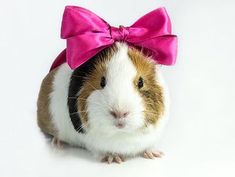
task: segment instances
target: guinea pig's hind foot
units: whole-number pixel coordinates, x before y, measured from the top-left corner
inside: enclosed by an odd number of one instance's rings
[[[63,148],[63,144],[62,143],[57,137],[53,137],[52,142],[51,140],[51,145],[58,148]]]
[[[161,158],[164,154],[162,151],[156,150],[146,150],[145,152],[144,150],[143,157],[147,159]]]
[[[104,162],[109,164],[114,163],[118,163],[119,164],[123,162],[124,162],[124,158],[120,155],[114,155],[108,154],[110,155],[106,155],[102,158],[101,162]]]

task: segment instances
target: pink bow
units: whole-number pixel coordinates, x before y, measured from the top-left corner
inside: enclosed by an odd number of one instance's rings
[[[73,70],[78,67],[102,50],[112,45],[116,41],[121,41],[125,42],[129,45],[142,49],[148,54],[151,54],[152,57],[157,63],[165,65],[172,65],[176,62],[177,44],[177,37],[171,34],[171,23],[166,11],[165,8],[159,8],[145,15],[129,27],[119,26],[119,28],[110,26],[108,23],[89,10],[80,7],[72,6],[66,6],[63,17],[61,32],[61,37],[67,40],[67,49],[62,52],[55,60],[51,68],[53,69],[66,61]]]

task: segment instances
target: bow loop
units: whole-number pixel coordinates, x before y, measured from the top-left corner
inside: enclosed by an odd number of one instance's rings
[[[117,41],[125,42],[142,50],[147,53],[151,53],[152,58],[158,63],[165,65],[172,65],[176,62],[177,44],[177,37],[171,34],[171,22],[165,8],[156,9],[142,17],[129,27],[119,26],[118,28],[110,26],[107,22],[92,12],[84,8],[73,6],[66,6],[63,17],[61,31],[61,37],[67,40],[67,47],[65,51],[55,59],[51,69],[53,69],[66,61],[73,70],[78,67],[98,53],[102,50],[110,46]]]
[[[76,36],[77,35],[81,35],[88,32],[98,33],[103,32],[108,32],[109,27],[108,23],[92,12],[84,8],[75,6],[66,6],[65,9],[63,16],[61,30],[61,38],[65,39]]]

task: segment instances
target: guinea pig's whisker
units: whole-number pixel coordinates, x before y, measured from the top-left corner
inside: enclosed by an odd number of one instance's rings
[[[149,100],[144,103],[151,105],[155,103],[151,100],[150,102]]]
[[[156,113],[152,113],[148,112],[147,114],[156,115]]]
[[[86,81],[86,83],[92,87],[93,89],[98,90],[98,88],[97,88],[90,83],[91,82]]]
[[[103,106],[105,106],[97,102],[92,101],[94,102],[91,102],[97,105]],[[76,98],[79,100],[86,101],[87,99],[80,98]]]
[[[86,126],[82,124],[81,126],[76,129],[76,131],[79,131],[85,127]]]
[[[153,103],[151,102],[146,102],[147,105],[153,105]]]
[[[144,112],[158,112],[154,110],[152,111],[148,110],[144,110]]]
[[[81,100],[86,101],[88,100],[84,98],[81,98],[77,97],[77,100]]]
[[[155,110],[145,110],[143,111],[150,112],[158,112]]]
[[[96,90],[100,90],[99,89],[92,85],[90,82],[86,81],[90,86]],[[111,109],[111,107],[110,106],[105,99],[102,99],[105,101],[106,105],[107,106],[109,106],[107,107]],[[99,93],[104,97],[106,96],[100,91],[97,93]]]
[[[77,99],[79,97],[68,97],[68,99]]]
[[[87,115],[87,111],[79,111],[75,112],[69,114],[71,115],[75,115],[81,113],[86,113]]]
[[[87,99],[75,97],[68,97],[68,99],[74,99],[86,101]],[[105,106],[97,102],[91,102],[93,103],[100,106]]]
[[[107,111],[102,107],[106,106],[97,102],[92,101],[94,102],[90,101],[92,104],[95,104],[101,107],[98,107],[103,110],[105,112]],[[87,99],[80,98],[76,98],[79,100],[86,101]]]
[[[86,101],[87,99],[75,97],[68,97],[68,99],[75,99],[79,100]],[[101,106],[105,106],[97,102],[91,102],[93,103]]]
[[[97,88],[88,81],[88,78],[91,77],[96,79],[96,77],[88,74],[88,76],[82,76],[72,75],[72,76],[80,78],[86,78],[85,82],[93,88],[93,89],[98,90],[100,89]],[[110,105],[108,104],[106,100],[104,100],[109,109],[111,109]],[[103,98],[104,96],[105,95],[101,92],[98,93],[102,94]],[[81,72],[87,74],[87,73],[80,71]]]
[[[75,99],[85,101],[87,101],[87,99],[83,98],[76,97],[72,97],[71,99]],[[91,103],[96,103],[99,104],[97,102],[93,102]],[[69,99],[70,99],[70,98],[69,97]]]
[[[76,97],[68,97],[68,99],[74,99],[86,101],[87,99]],[[89,82],[86,80],[87,84],[90,85],[93,89],[98,90],[100,89],[98,89]],[[105,99],[104,100],[105,102],[107,107],[110,109],[112,109],[110,105],[109,105]],[[101,104],[96,102],[91,102],[93,103],[101,106],[105,106]],[[97,92],[100,93],[104,98],[104,94],[101,92]],[[75,75],[74,75],[76,77],[80,77]]]
[[[142,111],[144,112],[152,114],[157,114],[157,111]]]
[[[70,113],[70,115],[74,115],[79,113],[77,112],[72,112],[74,113]]]

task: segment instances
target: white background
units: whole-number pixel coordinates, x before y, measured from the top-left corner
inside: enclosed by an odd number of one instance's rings
[[[235,113],[234,109],[235,91],[235,1],[231,0],[164,0],[160,1],[148,0],[85,0],[67,1],[63,0],[51,1],[41,0],[37,1],[29,0],[0,0],[0,7],[0,114],[0,177],[21,177],[100,176],[105,177],[112,176],[116,177],[125,176],[145,177],[168,176],[192,177],[205,176],[235,176]],[[65,41],[60,39],[60,24],[64,7],[68,4],[79,5],[90,9],[105,19],[113,25],[130,25],[142,15],[160,6],[165,6],[172,20],[173,32],[179,36],[179,51],[177,63],[174,67],[162,67],[167,82],[171,93],[172,104],[170,120],[160,145],[166,155],[163,159],[149,160],[138,158],[132,159],[120,165],[115,164],[107,165],[96,161],[87,151],[73,148],[62,150],[56,150],[50,147],[36,125],[36,101],[41,81],[48,71],[53,60],[65,46]]]

